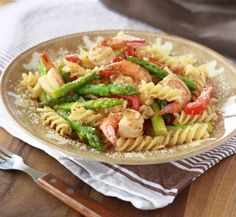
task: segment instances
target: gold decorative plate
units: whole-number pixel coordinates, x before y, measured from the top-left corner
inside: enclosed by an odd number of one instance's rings
[[[153,164],[173,161],[185,158],[194,155],[205,152],[221,144],[234,135],[236,135],[236,83],[236,70],[223,56],[208,48],[194,42],[178,37],[164,34],[136,31],[125,31],[126,33],[145,38],[151,42],[161,37],[163,41],[169,41],[173,43],[174,47],[173,51],[177,54],[193,54],[200,64],[215,60],[217,64],[217,68],[224,68],[224,72],[217,70],[210,73],[210,76],[216,85],[217,92],[219,96],[219,104],[222,110],[222,119],[213,134],[212,139],[201,142],[196,142],[184,145],[169,148],[162,150],[156,150],[147,152],[131,153],[101,153],[81,148],[79,145],[75,145],[58,142],[55,138],[47,136],[49,132],[40,124],[33,124],[30,117],[26,115],[21,115],[18,108],[15,103],[15,99],[14,94],[8,94],[14,92],[14,86],[18,83],[22,73],[27,71],[24,67],[29,63],[35,53],[39,53],[45,51],[54,56],[63,49],[66,49],[73,52],[77,51],[79,46],[95,41],[99,36],[111,36],[116,35],[119,30],[109,30],[105,31],[98,31],[78,33],[57,38],[41,43],[25,51],[15,58],[5,69],[1,77],[0,89],[1,93],[1,103],[4,108],[5,113],[10,119],[13,127],[22,132],[26,133],[34,140],[57,150],[73,155],[93,160],[111,163],[136,165],[134,164]]]

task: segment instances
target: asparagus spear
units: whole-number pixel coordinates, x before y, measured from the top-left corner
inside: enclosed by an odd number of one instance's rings
[[[57,110],[71,111],[71,108],[74,103],[77,103],[75,102],[66,102],[68,103],[64,103],[59,105],[54,106],[54,109]]]
[[[82,98],[76,94],[74,95],[70,95],[58,98],[57,99],[53,98],[47,98],[43,100],[40,104],[48,106],[54,106],[65,103],[78,101],[78,100]]]
[[[190,80],[185,77],[178,75],[177,77],[184,82],[189,89],[191,91],[195,90],[197,87],[196,83]]]
[[[99,78],[99,76],[96,71],[94,71],[90,73],[85,75],[86,76],[81,77],[76,80],[72,82],[70,82],[54,90],[51,94],[54,98],[58,98],[63,96],[70,91],[80,87],[89,82],[95,79]]]
[[[78,107],[82,107],[86,109],[92,109],[90,110],[99,109],[103,109],[113,107],[119,105],[120,105],[124,102],[123,101],[119,99],[107,98],[102,98],[95,100],[81,101],[83,100],[75,102]],[[69,102],[71,103],[66,103],[56,106],[55,107],[56,110],[62,109],[65,110],[70,110],[74,102]]]
[[[72,128],[74,130],[81,140],[85,140],[86,139],[89,145],[95,149],[99,151],[103,151],[104,148],[100,138],[99,137],[96,133],[95,130],[95,128],[89,126],[85,126],[80,124],[75,121],[72,120],[68,118],[68,116],[65,112],[61,111],[57,111],[57,113],[67,121],[69,121],[68,122]]]
[[[140,65],[147,70],[152,74],[162,80],[163,79],[167,76],[170,74],[165,70],[160,68],[154,64],[151,63],[145,60],[144,60],[130,56],[128,56],[127,59],[131,61]],[[179,79],[183,81],[190,90],[195,90],[197,87],[197,85],[192,81],[184,77],[180,76],[178,76]]]
[[[138,90],[135,86],[131,85],[118,83],[116,83],[112,84],[105,85],[105,84],[92,85],[88,85],[81,87],[76,90],[77,93],[83,95],[90,94],[102,96],[117,95],[134,95],[138,94]]]
[[[160,114],[160,109],[157,103],[155,101],[151,106],[155,113],[154,114],[151,118],[152,125],[155,136],[165,136],[167,133],[167,131],[163,117]]]
[[[171,130],[176,131],[181,128],[184,129],[188,127],[189,126],[194,126],[194,124],[187,124],[185,125],[178,125],[166,126],[168,131],[169,131]],[[207,126],[207,130],[210,135],[213,131],[213,127],[211,123],[198,123],[201,124],[205,125],[206,124]]]
[[[156,76],[157,77],[162,80],[163,79],[170,74],[165,70],[158,67],[156,65],[149,62],[148,61],[137,58],[136,57],[128,56],[127,59],[139,65],[140,65],[147,70],[152,74]]]

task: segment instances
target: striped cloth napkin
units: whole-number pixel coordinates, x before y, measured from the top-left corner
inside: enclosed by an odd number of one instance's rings
[[[4,114],[0,106],[0,125],[14,136],[35,147],[43,150],[56,159],[63,165],[82,180],[104,195],[116,197],[126,201],[130,201],[136,208],[148,210],[164,207],[173,202],[176,197],[185,187],[210,168],[226,157],[232,155],[236,152],[236,137],[230,140],[216,149],[200,155],[183,160],[164,164],[139,166],[125,166],[100,163],[66,155],[62,153],[49,148],[43,144],[39,143],[20,130],[14,128],[11,122]],[[81,31],[98,29],[129,28],[143,30],[159,31],[158,30],[146,24],[138,22],[108,10],[101,3],[96,0],[82,0],[58,1],[38,1],[26,0],[12,4],[0,9],[0,29],[2,30],[0,36],[0,72],[12,58],[21,51],[32,45],[44,40],[57,36]]]

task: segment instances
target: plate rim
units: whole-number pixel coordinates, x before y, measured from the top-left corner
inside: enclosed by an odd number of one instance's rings
[[[223,56],[217,52],[203,45],[193,41],[177,36],[160,32],[149,31],[145,31],[129,29],[110,29],[108,30],[103,30],[87,31],[69,34],[64,35],[57,37],[51,38],[45,41],[36,44],[24,50],[15,56],[4,68],[1,75],[0,80],[0,104],[1,104],[5,115],[6,113],[12,124],[18,128],[22,132],[31,136],[35,140],[51,149],[54,149],[73,156],[84,158],[90,160],[102,162],[119,164],[126,165],[143,165],[165,163],[173,161],[185,159],[189,157],[204,153],[217,147],[224,144],[229,139],[236,135],[236,127],[230,134],[206,147],[199,148],[197,151],[193,150],[179,156],[178,155],[174,156],[173,155],[167,156],[163,159],[150,158],[152,159],[145,158],[143,163],[141,158],[131,159],[132,158],[125,159],[129,162],[123,162],[125,161],[123,157],[120,159],[119,157],[115,158],[110,157],[105,155],[107,153],[99,153],[99,154],[89,151],[81,151],[80,154],[73,153],[67,150],[57,146],[52,142],[41,139],[30,132],[24,126],[14,119],[14,117],[8,109],[6,100],[6,96],[4,99],[4,92],[3,88],[4,78],[6,76],[8,69],[18,58],[36,48],[49,44],[54,41],[61,40],[68,38],[79,36],[88,35],[97,35],[105,33],[116,33],[122,31],[138,34],[154,35],[158,37],[164,36],[168,40],[170,38],[193,45],[198,48],[211,54],[211,56],[217,60],[218,59],[228,66],[231,70],[236,76],[236,68]]]

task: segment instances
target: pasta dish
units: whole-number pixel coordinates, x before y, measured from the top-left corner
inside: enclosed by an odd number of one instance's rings
[[[218,118],[217,105],[217,99],[213,83],[209,78],[207,64],[198,64],[193,55],[176,55],[171,49],[171,44],[166,41],[164,45],[158,40],[154,42],[148,42],[147,40],[120,32],[114,37],[99,38],[89,49],[82,49],[77,53],[69,53],[60,58],[52,58],[45,52],[41,52],[39,60],[39,69],[22,74],[20,84],[33,101],[37,102],[37,110],[42,124],[54,130],[63,137],[85,143],[89,147],[98,151],[114,151],[119,152],[146,151],[166,148],[208,138],[214,130],[214,125]]]

